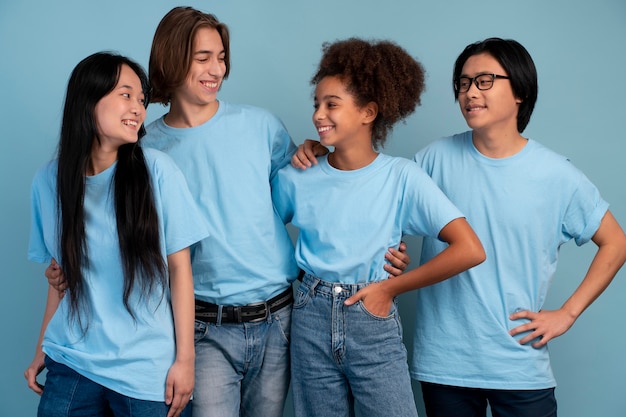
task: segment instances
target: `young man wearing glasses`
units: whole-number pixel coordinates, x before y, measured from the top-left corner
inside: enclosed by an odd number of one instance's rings
[[[420,289],[417,297],[415,338],[411,376],[420,381],[428,417],[485,417],[488,404],[494,417],[555,417],[557,408],[554,390],[556,383],[551,369],[547,343],[566,332],[580,315],[606,288],[626,260],[626,237],[596,187],[564,157],[521,135],[529,121],[537,98],[537,76],[534,63],[525,48],[516,41],[491,38],[467,46],[457,59],[454,69],[454,93],[462,114],[471,130],[436,141],[416,154],[415,160],[435,181],[453,203],[464,213],[485,247],[487,258],[485,262],[441,283]],[[560,245],[572,239],[580,246],[591,239],[599,248],[580,285],[558,310],[542,310],[550,282],[556,269]],[[325,152],[319,144],[307,141],[292,158],[292,165],[303,169],[315,162],[314,155]],[[425,263],[444,249],[445,243],[425,237],[420,262]]]
[[[436,141],[418,153],[415,158],[456,206],[464,212],[487,250],[487,261],[442,283],[419,290],[412,375],[421,382],[428,417],[484,416],[489,403],[493,417],[517,417],[556,416],[555,380],[551,370],[547,342],[565,333],[579,316],[607,287],[626,259],[626,237],[596,187],[564,157],[521,135],[529,121],[537,98],[537,75],[532,59],[524,47],[515,41],[494,38],[468,45],[457,59],[454,69],[454,93],[470,131]],[[592,239],[599,249],[579,287],[558,310],[541,310],[556,267],[560,245],[572,239],[580,246]],[[444,248],[436,239],[424,239],[421,262],[426,262]]]

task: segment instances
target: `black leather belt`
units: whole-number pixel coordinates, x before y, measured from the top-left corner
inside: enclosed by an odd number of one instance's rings
[[[293,299],[293,295],[292,288],[290,287],[283,292],[265,302],[254,303],[242,306],[221,306],[222,312],[221,319],[221,323],[235,323],[254,322],[266,320],[270,314],[275,312],[292,303]],[[195,319],[201,321],[209,323],[217,323],[219,306],[211,303],[195,299]]]

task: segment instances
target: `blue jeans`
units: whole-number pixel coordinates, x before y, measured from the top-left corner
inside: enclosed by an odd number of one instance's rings
[[[45,361],[47,372],[45,385],[38,409],[38,417],[145,417],[166,416],[170,407],[163,402],[148,401],[131,398],[111,390],[84,377],[72,369],[62,364],[55,362],[46,356]],[[188,405],[180,416],[189,416],[192,408]]]
[[[289,345],[291,318],[291,304],[273,313],[264,321],[248,323],[229,323],[211,324],[195,320],[196,375],[193,405],[193,416],[198,417],[281,417],[289,386]]]
[[[378,317],[367,311],[361,302],[351,306],[345,306],[344,301],[367,284],[354,285],[325,282],[307,274],[296,292],[292,317],[292,341],[291,352],[293,397],[295,417],[330,417],[355,416],[355,406],[362,415],[370,417],[388,417],[417,416],[407,362],[407,352],[402,340],[402,327],[395,302],[387,317]]]
[[[553,388],[534,390],[513,390],[485,389],[458,387],[421,382],[422,391],[427,417],[485,417],[488,403],[493,417],[557,417],[557,405]]]

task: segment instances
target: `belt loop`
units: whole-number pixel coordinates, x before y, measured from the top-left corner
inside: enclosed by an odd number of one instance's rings
[[[352,296],[358,292],[360,288],[360,285],[358,284],[352,284],[351,287],[350,296]]]
[[[232,307],[232,309],[234,322],[239,324],[242,323],[242,317],[241,310],[241,306],[236,306]]]
[[[268,322],[268,324],[271,324],[273,319],[272,313],[271,312],[271,308],[268,302],[266,302],[268,301],[264,302],[265,308],[265,316],[264,320]]]
[[[222,320],[222,310],[223,306],[222,305],[218,305],[217,307],[217,311],[216,326],[221,326]]]
[[[321,282],[320,278],[317,277],[310,274],[307,274],[310,279],[312,279],[312,282],[310,286],[309,293],[310,296],[314,296],[315,290],[315,289],[320,282]]]

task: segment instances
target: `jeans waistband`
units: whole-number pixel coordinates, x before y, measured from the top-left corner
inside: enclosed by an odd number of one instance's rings
[[[209,323],[233,323],[256,322],[266,320],[270,314],[275,312],[289,305],[293,300],[293,292],[290,285],[286,290],[272,298],[264,302],[254,303],[242,306],[232,306],[218,305],[199,300],[195,300],[195,319]]]
[[[304,285],[308,286],[310,290],[319,293],[329,295],[345,297],[347,298],[353,295],[361,289],[371,284],[370,282],[364,283],[351,284],[325,281],[311,274],[305,273],[302,281]]]

